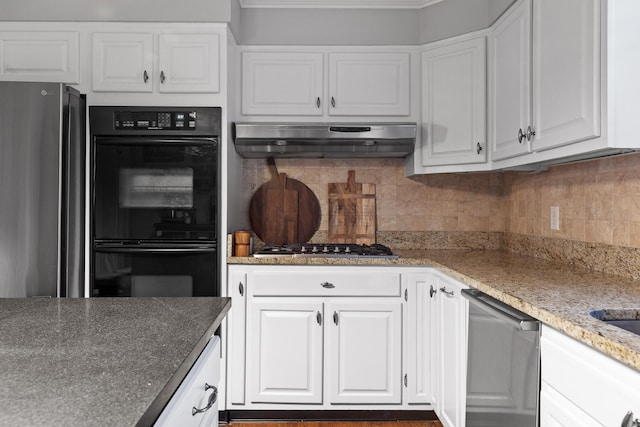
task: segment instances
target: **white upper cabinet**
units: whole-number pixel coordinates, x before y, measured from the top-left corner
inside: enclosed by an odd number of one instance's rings
[[[92,86],[94,91],[133,92],[152,92],[154,79],[153,66],[153,35],[149,33],[93,33],[93,45]]]
[[[530,93],[531,89],[530,64],[531,5],[530,0],[526,0],[509,12],[508,16],[495,28],[491,38],[491,58],[493,71],[491,75],[492,103],[492,160],[498,160],[519,155],[529,151],[529,142],[525,136],[527,127],[531,125],[531,108]]]
[[[158,46],[156,54],[154,42],[156,35],[152,33],[130,33],[111,32],[93,34],[92,89],[97,92],[152,92],[156,90],[161,93],[216,93],[220,91],[220,36],[216,34],[161,34],[157,36]]]
[[[533,6],[533,127],[535,134],[532,143],[532,150],[543,150],[599,136],[600,128],[600,0],[565,0],[552,2],[535,0]]]
[[[241,56],[242,76],[242,115],[307,116],[408,116],[410,112],[410,53],[403,52],[330,52],[281,50],[283,51],[244,51]]]
[[[431,48],[422,53],[422,166],[447,165],[455,165],[473,163],[487,163],[486,136],[486,39],[482,37],[466,40]]]
[[[409,116],[410,110],[409,95],[410,91],[409,70],[410,57],[408,53],[329,53],[329,115]]]
[[[160,34],[159,39],[158,59],[159,79],[159,91],[163,93],[218,93],[220,89],[220,36],[216,34]]]
[[[242,52],[242,113],[248,115],[305,115],[318,116],[322,115],[323,83],[323,53],[281,52]]]
[[[79,33],[75,31],[8,31],[0,33],[0,80],[7,81],[53,81],[74,84],[79,84]]]
[[[494,28],[490,52],[492,70],[491,79],[492,159],[497,161],[531,153],[537,153],[572,144],[576,145],[563,151],[552,151],[546,154],[525,157],[520,163],[529,163],[539,160],[552,160],[612,146],[611,141],[602,140],[593,145],[574,144],[600,137],[601,131],[601,62],[608,60],[601,52],[601,4],[599,0],[569,0],[558,2],[550,2],[539,0],[524,0],[517,4]]]

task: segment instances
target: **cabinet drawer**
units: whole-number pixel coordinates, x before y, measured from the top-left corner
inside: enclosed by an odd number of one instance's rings
[[[283,272],[281,268],[277,271],[256,271],[249,275],[248,279],[253,296],[400,296],[401,290],[400,273],[386,273],[379,271],[358,272],[352,271],[336,271],[325,267],[321,269],[300,270]]]
[[[154,426],[198,426],[202,425],[217,426],[218,400],[218,385],[220,377],[220,337],[213,336],[182,383],[163,411]],[[203,409],[212,401],[212,405],[208,410],[193,415],[193,408]],[[205,390],[205,384],[210,386]]]
[[[633,411],[635,418],[640,417],[640,373],[593,349],[549,327],[544,327],[541,340],[542,370],[542,380],[600,423],[604,425],[620,425],[627,411]]]

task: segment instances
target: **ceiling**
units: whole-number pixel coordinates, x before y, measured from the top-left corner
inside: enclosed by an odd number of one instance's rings
[[[338,8],[353,9],[419,9],[445,0],[239,0],[240,6],[244,8],[327,8],[334,9]]]

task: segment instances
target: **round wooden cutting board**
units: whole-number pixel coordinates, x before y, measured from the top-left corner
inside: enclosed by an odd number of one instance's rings
[[[262,185],[253,195],[249,207],[249,218],[253,230],[260,239],[267,244],[281,244],[306,243],[319,228],[321,215],[320,203],[311,189],[301,182],[290,178],[284,173],[279,174],[273,158],[268,158],[267,163],[271,172],[271,180]]]

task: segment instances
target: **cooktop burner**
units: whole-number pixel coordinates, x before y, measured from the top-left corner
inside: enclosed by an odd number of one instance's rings
[[[267,245],[254,254],[254,257],[287,256],[300,257],[315,257],[338,258],[381,258],[394,259],[399,257],[393,254],[389,247],[379,244],[370,245],[323,243],[325,244],[311,243],[303,244],[275,245]]]

